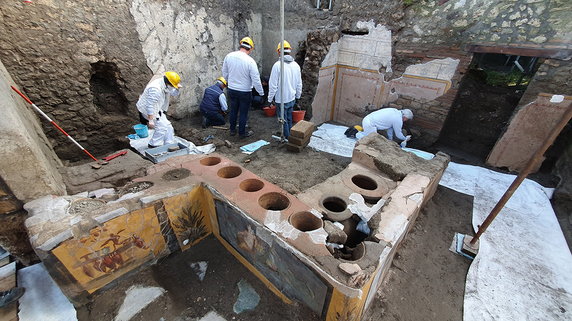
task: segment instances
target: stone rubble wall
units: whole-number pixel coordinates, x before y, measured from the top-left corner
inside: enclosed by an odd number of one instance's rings
[[[68,2],[42,0],[29,3],[16,2],[0,7],[0,29],[4,30],[0,39],[0,57],[16,82],[30,98],[81,144],[93,154],[100,155],[113,150],[118,144],[117,137],[132,131],[130,127],[137,122],[134,104],[151,73],[146,65],[126,1],[110,1]],[[129,104],[128,108],[118,106],[111,112],[94,104],[94,94],[90,88],[93,64],[101,61],[116,65],[115,77],[118,87]],[[45,122],[41,124],[60,158],[68,160],[82,160],[86,157],[62,135]]]

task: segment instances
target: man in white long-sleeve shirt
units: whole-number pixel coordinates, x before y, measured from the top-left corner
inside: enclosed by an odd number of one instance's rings
[[[164,144],[171,144],[175,142],[174,137],[174,130],[172,125],[166,116],[171,96],[178,96],[180,86],[180,77],[176,72],[168,71],[161,77],[153,80],[149,82],[139,99],[136,105],[140,115],[140,122],[143,124],[155,129],[154,133],[148,144],[149,148],[161,146]]]
[[[250,55],[254,48],[254,44],[251,38],[245,37],[240,42],[240,47],[238,51],[232,52],[225,57],[223,65],[223,77],[228,81],[228,92],[230,100],[230,115],[229,119],[230,125],[230,136],[236,135],[236,127],[237,117],[239,124],[238,133],[241,138],[250,136],[254,133],[251,131],[246,132],[246,123],[248,119],[248,112],[252,102],[252,88],[254,87],[259,94],[263,97],[264,91],[260,79],[258,68],[255,61]]]
[[[367,115],[362,121],[363,131],[356,134],[356,138],[360,139],[379,130],[387,130],[387,135],[389,140],[393,140],[394,134],[400,141],[408,141],[412,137],[409,135],[405,137],[402,133],[402,127],[404,122],[413,119],[413,114],[411,110],[407,109],[400,110],[393,108],[383,108]]]
[[[283,88],[283,93],[284,97],[281,96],[279,85],[280,85],[280,60],[273,65],[269,82],[269,87],[268,102],[270,103],[274,99],[280,108],[280,103],[284,103],[284,137],[288,139],[292,125],[292,111],[297,99],[300,99],[302,91],[302,86],[301,71],[299,66],[290,54],[291,52],[291,45],[286,41],[284,41],[284,65]],[[277,47],[278,54],[280,55],[281,45],[280,42]]]

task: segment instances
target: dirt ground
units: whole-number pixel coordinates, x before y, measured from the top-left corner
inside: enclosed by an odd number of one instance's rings
[[[113,320],[124,299],[126,290],[133,285],[164,287],[166,293],[136,315],[132,320],[197,320],[213,310],[227,320],[318,320],[320,317],[301,304],[287,305],[271,292],[251,273],[221,246],[215,238],[211,236],[184,253],[176,253],[118,282],[96,296],[92,303],[78,309],[79,320]],[[421,212],[416,223],[397,253],[393,264],[371,307],[364,316],[364,320],[461,320],[462,314],[465,278],[470,262],[448,251],[449,246],[455,232],[470,233],[472,198],[440,186],[434,197]],[[323,181],[328,177],[337,174],[349,164],[350,159],[312,150],[308,147],[300,153],[289,153],[282,144],[269,137],[279,130],[276,120],[264,116],[260,110],[252,110],[250,116],[250,128],[256,133],[251,137],[244,139],[230,136],[228,130],[208,128],[201,129],[199,116],[175,123],[176,134],[200,145],[205,137],[213,135],[218,152],[241,164],[245,168],[295,194]],[[261,299],[257,307],[252,311],[235,314],[232,308],[238,297],[238,283],[242,278],[254,287]],[[250,155],[240,153],[239,146],[264,138],[271,143]],[[200,280],[189,264],[205,260],[209,264],[204,281]],[[229,140],[233,145],[229,148],[224,146],[224,140]]]

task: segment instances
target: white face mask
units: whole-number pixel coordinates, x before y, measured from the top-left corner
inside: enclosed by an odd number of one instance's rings
[[[179,95],[179,90],[177,88],[171,87],[167,87],[168,92],[170,95],[175,97]]]

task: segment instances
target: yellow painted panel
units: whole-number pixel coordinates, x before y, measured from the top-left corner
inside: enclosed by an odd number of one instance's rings
[[[79,239],[73,238],[64,242],[56,248],[52,252],[62,263],[69,272],[86,291],[91,293],[133,269],[146,262],[153,259],[166,250],[166,244],[161,232],[159,223],[153,207],[149,207],[120,216],[90,230],[89,235]]]
[[[210,217],[209,199],[210,193],[201,186],[197,186],[192,191],[163,200],[164,205],[171,225],[179,243],[179,245],[183,251],[197,243],[212,232],[212,227]]]
[[[374,279],[374,277],[370,277],[367,283],[362,288],[362,296],[353,298],[348,297],[341,293],[338,289],[334,288],[326,316],[326,321],[349,321],[360,320],[363,313],[364,306],[370,289]]]

